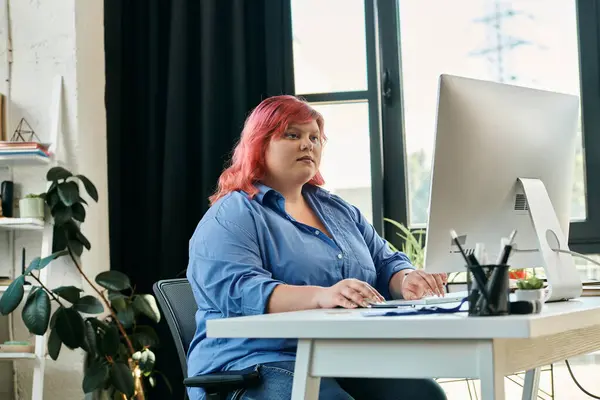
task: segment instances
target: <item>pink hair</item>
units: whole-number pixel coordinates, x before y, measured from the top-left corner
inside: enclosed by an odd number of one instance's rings
[[[253,185],[261,179],[266,171],[265,158],[265,152],[272,137],[278,138],[283,135],[290,124],[301,124],[316,121],[321,133],[321,138],[323,142],[326,138],[323,132],[324,120],[321,114],[314,109],[305,101],[290,95],[268,97],[258,105],[246,119],[240,140],[234,150],[230,166],[224,170],[219,178],[217,191],[209,199],[211,206],[219,199],[232,191],[241,190],[247,192],[251,199],[258,193],[258,189]],[[319,171],[308,183],[315,185],[324,185],[324,179]]]

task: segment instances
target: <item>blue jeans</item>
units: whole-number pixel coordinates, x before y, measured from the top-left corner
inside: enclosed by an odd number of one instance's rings
[[[322,378],[320,383],[319,400],[445,400],[446,396],[443,390],[434,380],[426,379],[383,379],[361,378]],[[261,376],[261,384],[256,387],[239,390],[229,395],[226,400],[289,400],[291,396],[293,379],[294,363],[293,361],[260,364],[259,369]]]

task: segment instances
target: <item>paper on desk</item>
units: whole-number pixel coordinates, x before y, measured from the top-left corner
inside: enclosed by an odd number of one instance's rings
[[[454,307],[432,306],[424,306],[412,308],[401,307],[393,309],[370,311],[365,311],[360,314],[366,317],[389,316],[423,315],[436,314],[449,314],[468,311],[468,304],[467,299],[463,299],[459,305]]]

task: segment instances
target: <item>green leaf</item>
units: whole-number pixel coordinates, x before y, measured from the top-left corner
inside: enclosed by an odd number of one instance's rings
[[[22,312],[22,318],[25,325],[28,328],[30,332],[36,335],[43,335],[47,330],[51,312],[50,298],[45,290],[41,289],[33,290],[33,288],[31,293],[28,297]]]
[[[29,274],[31,272],[35,270],[40,270],[44,268],[50,264],[54,260],[69,253],[65,251],[58,251],[42,259],[39,257],[37,257],[33,260],[25,271],[25,274]]]
[[[114,298],[111,302],[111,306],[118,312],[122,311],[128,308],[128,303],[125,297],[120,297],[118,298]]]
[[[78,202],[83,204],[88,205],[87,201],[84,199],[80,197],[79,196]]]
[[[124,308],[126,309],[117,312],[117,317],[123,326],[127,329],[131,328],[135,320],[135,316],[133,308],[129,307]]]
[[[139,364],[140,368],[143,372],[147,373],[151,372],[155,364],[155,354],[151,351],[147,349],[142,352],[142,356]]]
[[[75,203],[71,206],[73,217],[76,220],[84,223],[86,215],[86,211],[82,204],[80,203]]]
[[[65,205],[61,203],[58,203],[51,209],[51,213],[57,225],[62,225],[70,221],[73,216],[71,207]]]
[[[91,245],[88,239],[79,231],[76,234],[76,239],[83,244],[83,245],[88,251],[91,249]]]
[[[156,323],[160,322],[161,315],[155,299],[153,295],[147,294],[143,294],[134,296],[133,305],[134,309],[139,312],[142,313],[152,319]]]
[[[58,192],[60,199],[64,205],[71,207],[75,203],[76,203],[79,197],[79,188],[76,182],[71,181],[63,183],[58,185]]]
[[[48,206],[52,209],[60,202],[60,198],[57,190],[55,186],[54,188],[51,189],[46,193],[45,200]]]
[[[97,352],[97,337],[96,330],[90,321],[90,317],[84,321],[84,340],[81,347],[88,353],[92,356],[95,356]]]
[[[29,265],[24,272],[24,274],[28,274],[32,271],[40,269],[39,267],[41,259],[40,257],[36,257],[31,261]]]
[[[109,367],[103,360],[99,359],[94,359],[91,364],[85,371],[82,386],[84,393],[89,393],[101,388],[103,388],[106,381],[109,375]]]
[[[25,280],[23,275],[21,275],[10,284],[5,293],[0,296],[0,313],[3,315],[7,315],[16,309],[20,303],[24,295],[24,284]]]
[[[72,173],[62,167],[53,167],[47,172],[47,176],[46,177],[48,181],[56,181],[62,179],[66,179],[72,176]]]
[[[62,228],[62,226],[58,226],[54,225],[53,230],[53,240],[52,251],[55,252],[63,250],[65,250],[67,247],[68,242],[67,238],[66,233]]]
[[[113,301],[115,299],[124,299],[129,297],[125,295],[119,291],[109,290],[108,291],[108,297],[109,301]]]
[[[100,343],[100,349],[103,355],[108,356],[113,356],[117,353],[119,345],[120,340],[118,328],[114,324],[110,324],[104,334]]]
[[[68,242],[68,246],[71,251],[76,255],[80,257],[83,252],[83,245],[80,241],[76,240],[69,240]]]
[[[76,175],[81,181],[83,183],[86,190],[88,194],[94,201],[98,202],[98,193],[96,188],[92,182],[86,177],[83,175]]]
[[[102,333],[106,332],[109,328],[109,325],[103,321],[100,320],[94,317],[90,317],[85,320],[92,325],[95,331],[96,330],[101,331]]]
[[[72,286],[63,286],[53,289],[53,292],[62,298],[68,301],[73,304],[76,304],[80,298],[80,293],[84,291],[79,288]]]
[[[55,328],[62,342],[71,349],[74,349],[80,347],[83,341],[84,335],[84,322],[80,314],[75,309],[62,307],[57,310],[58,313],[55,324]]]
[[[53,360],[57,360],[57,359],[59,355],[62,344],[57,332],[56,329],[52,329],[49,336],[48,341],[48,352],[50,356]]]
[[[117,362],[113,363],[110,371],[110,379],[115,388],[125,394],[127,398],[133,397],[134,389],[134,382],[132,373],[128,366],[123,363]]]
[[[80,312],[90,314],[99,314],[103,312],[104,308],[102,304],[95,296],[88,295],[79,299],[79,300],[74,306],[75,309]]]
[[[56,324],[56,320],[58,313],[58,308],[57,311],[55,311],[50,320],[50,324],[49,325],[51,329],[55,329],[54,328]]]
[[[107,289],[118,291],[124,290],[131,287],[129,278],[124,273],[117,271],[111,270],[100,273],[96,276],[95,281],[101,286]]]
[[[134,333],[130,335],[130,338],[134,344],[134,347],[138,348],[149,347],[153,347],[158,346],[159,342],[158,336],[155,330],[151,326],[143,325],[138,325],[135,329]]]

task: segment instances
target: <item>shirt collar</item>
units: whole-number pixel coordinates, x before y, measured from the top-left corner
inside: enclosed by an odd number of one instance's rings
[[[280,194],[270,187],[260,182],[255,182],[254,185],[258,190],[258,192],[255,196],[255,198],[259,203],[264,205],[264,201],[265,197],[266,196],[271,192],[273,192],[278,194]]]
[[[254,185],[258,190],[258,192],[255,196],[255,198],[260,204],[265,205],[265,198],[267,202],[269,197],[270,196],[275,195],[281,197],[283,196],[274,189],[260,182],[255,182]],[[305,184],[303,187],[302,192],[306,194],[307,193],[313,194],[319,196],[330,197],[330,193],[326,190],[317,186],[309,184]]]

